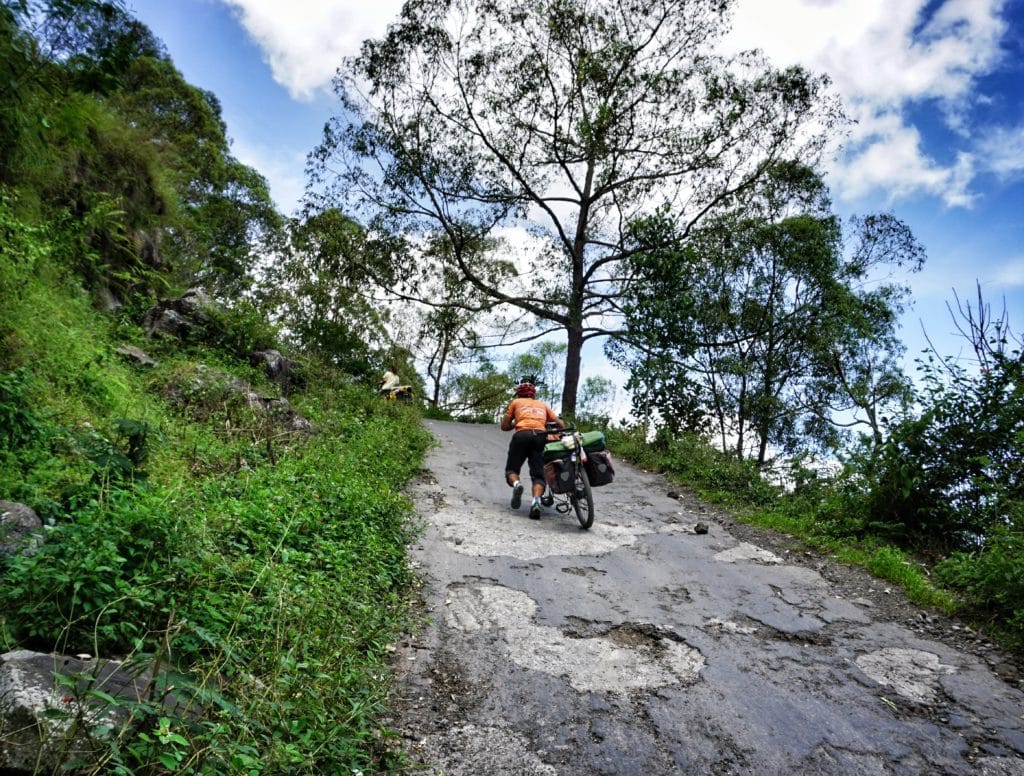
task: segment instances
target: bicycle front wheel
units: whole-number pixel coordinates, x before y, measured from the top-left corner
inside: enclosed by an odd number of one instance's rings
[[[570,495],[570,500],[581,528],[585,530],[590,528],[594,519],[594,505],[591,485],[585,469],[582,463],[578,463],[576,468],[575,485],[574,490]]]

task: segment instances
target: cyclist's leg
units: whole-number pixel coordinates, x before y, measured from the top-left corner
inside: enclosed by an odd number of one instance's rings
[[[512,509],[519,509],[523,488],[519,474],[523,465],[529,454],[528,435],[521,433],[516,433],[510,441],[505,468],[505,480],[513,489],[511,504]]]
[[[546,479],[544,473],[544,449],[546,442],[546,438],[542,435],[536,435],[532,441],[528,456],[529,466],[529,470],[532,486],[532,495],[536,497],[542,496],[546,488]]]
[[[529,455],[529,447],[524,434],[514,434],[510,441],[505,466],[505,477],[507,484],[512,485],[518,480],[523,464],[527,459]]]

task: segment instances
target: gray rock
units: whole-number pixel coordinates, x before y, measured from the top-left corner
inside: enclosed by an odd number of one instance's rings
[[[31,508],[21,503],[5,501],[0,501],[0,557],[8,557],[20,553],[32,555],[43,540],[43,528],[41,520]]]
[[[130,360],[142,366],[155,366],[159,363],[151,357],[140,348],[125,344],[117,346],[116,351]]]
[[[262,368],[267,377],[280,387],[283,393],[287,394],[292,387],[302,382],[298,363],[284,356],[278,351],[273,349],[253,351],[249,355],[249,361],[254,366]]]
[[[129,720],[128,704],[144,700],[151,683],[151,672],[147,670],[131,671],[122,662],[79,658],[20,650],[0,655],[0,727],[5,733],[0,739],[0,772],[14,774],[57,773],[63,764],[74,758],[82,758],[88,762],[104,749],[106,737]],[[126,704],[109,703],[89,690],[97,690]],[[54,674],[71,679],[71,685],[58,682]]]
[[[200,289],[190,289],[179,298],[161,300],[145,314],[143,325],[148,337],[163,335],[185,340],[191,338],[203,329],[211,320],[208,311],[216,307],[211,299]]]

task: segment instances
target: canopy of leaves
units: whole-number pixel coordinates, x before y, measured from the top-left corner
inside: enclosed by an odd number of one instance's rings
[[[618,332],[621,292],[629,284],[627,225],[661,207],[672,213],[681,234],[752,185],[774,160],[791,155],[813,160],[838,113],[826,93],[826,82],[797,68],[777,71],[752,52],[725,59],[714,50],[727,25],[729,3],[682,0],[635,2],[426,0],[408,3],[384,39],[365,43],[361,55],[346,64],[337,83],[345,113],[330,125],[314,161],[314,183],[322,184],[327,207],[343,202],[372,229],[390,233],[444,233],[461,276],[497,302],[517,306],[545,323],[540,330],[564,329],[568,342],[562,406],[571,413],[575,405],[582,343],[588,338]],[[516,226],[524,230],[520,243],[504,248],[517,253],[520,282],[493,283],[470,259],[483,237]]]
[[[877,431],[876,402],[901,399],[905,383],[894,370],[892,355],[899,351],[894,328],[906,291],[890,283],[872,284],[872,273],[888,264],[919,264],[923,254],[903,225],[890,217],[876,216],[854,222],[856,240],[844,251],[842,232],[819,178],[802,165],[780,164],[767,175],[757,196],[747,198],[743,209],[711,217],[686,237],[677,233],[672,219],[660,215],[634,224],[633,237],[637,250],[631,261],[636,278],[624,297],[628,323],[628,340],[609,348],[610,356],[629,368],[637,410],[646,415],[656,413],[672,430],[715,431],[722,445],[744,458],[752,449],[759,464],[766,461],[769,447],[794,452],[813,442],[835,447],[837,413],[863,410],[870,416],[862,420]]]
[[[229,296],[239,293],[254,263],[256,241],[278,229],[279,221],[263,176],[232,158],[218,101],[212,95],[186,83],[149,30],[125,12],[122,3],[78,0],[70,2],[6,4],[0,22],[0,182],[20,189],[19,202],[55,222],[62,222],[78,238],[77,269],[91,284],[104,284],[119,293],[157,288],[170,281],[183,285],[202,283]]]

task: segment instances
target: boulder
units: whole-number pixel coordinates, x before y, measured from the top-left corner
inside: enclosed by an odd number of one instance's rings
[[[152,672],[147,669],[134,671],[120,661],[73,657],[19,650],[0,655],[0,763],[0,774],[59,773],[62,765],[73,759],[92,761],[106,748],[105,739],[129,721],[131,704],[146,699],[151,685]],[[125,703],[109,703],[100,693]],[[64,682],[58,681],[54,674],[67,678]]]
[[[0,501],[0,558],[7,557],[20,553],[27,554],[33,554],[43,539],[43,528],[41,520],[31,508],[21,503],[5,501]]]
[[[256,367],[261,367],[268,378],[280,387],[282,393],[287,395],[293,387],[301,385],[303,381],[301,375],[299,365],[294,361],[282,355],[279,351],[273,349],[253,351],[249,353],[249,362]]]
[[[143,326],[148,337],[163,335],[183,340],[187,340],[198,334],[211,320],[208,310],[215,306],[211,299],[200,289],[189,289],[180,298],[161,300],[144,315]]]
[[[127,359],[139,365],[148,367],[157,366],[159,363],[138,347],[125,344],[121,344],[116,348],[116,352],[122,355]]]

